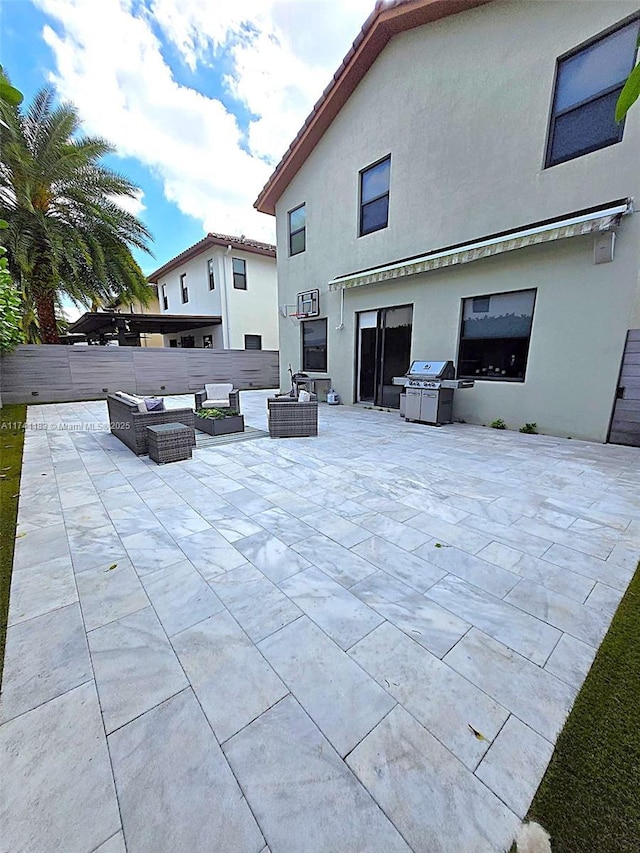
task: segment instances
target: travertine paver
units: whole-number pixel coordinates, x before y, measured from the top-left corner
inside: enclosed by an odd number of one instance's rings
[[[30,407],[29,418],[54,428],[27,431],[25,446],[6,664],[0,708],[0,853],[49,853],[52,849],[84,853],[208,853],[213,849],[231,853],[384,853],[388,851],[501,853],[508,845],[543,773],[551,750],[640,555],[640,450],[454,425],[440,429],[405,423],[395,414],[321,405],[317,439],[261,440],[195,450],[193,459],[161,467],[136,456],[109,433],[92,428],[106,421],[106,405],[97,402]],[[242,392],[246,423],[265,428],[265,392]],[[184,406],[183,398],[167,398],[168,406]]]

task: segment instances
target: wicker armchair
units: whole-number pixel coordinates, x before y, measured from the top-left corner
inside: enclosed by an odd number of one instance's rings
[[[193,410],[189,408],[173,409],[157,412],[140,412],[136,404],[129,402],[114,395],[109,394],[106,398],[111,432],[132,450],[137,455],[148,455],[148,445],[146,427],[160,424],[177,422],[195,428],[195,415]]]
[[[302,437],[318,436],[318,405],[317,398],[307,402],[300,402],[288,396],[267,399],[268,412],[269,432],[271,438]]]
[[[195,410],[211,407],[220,408],[228,408],[240,412],[240,407],[239,390],[233,388],[232,384],[217,385],[213,384],[205,387],[204,389],[195,393]],[[208,398],[207,387],[216,394],[220,393],[224,393],[224,398],[216,399]],[[214,390],[220,388],[220,392]]]

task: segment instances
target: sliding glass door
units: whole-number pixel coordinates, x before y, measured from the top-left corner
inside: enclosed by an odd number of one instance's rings
[[[357,372],[357,398],[359,402],[366,402],[380,406],[399,408],[399,398],[402,388],[392,384],[393,376],[403,376],[409,368],[411,349],[412,319],[412,306],[408,305],[358,313]]]

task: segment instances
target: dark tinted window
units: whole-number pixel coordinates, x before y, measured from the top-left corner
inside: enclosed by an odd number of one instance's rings
[[[214,263],[213,258],[207,261],[208,277],[209,290],[214,290],[215,288]]]
[[[262,340],[260,335],[253,335],[249,334],[244,336],[245,350],[262,350]]]
[[[302,331],[302,370],[327,372],[327,319],[317,319],[305,321],[301,323]]]
[[[546,165],[551,166],[621,141],[625,122],[615,123],[615,108],[618,97],[634,63],[639,23],[635,21],[590,44],[558,62],[553,108],[550,126]]]
[[[386,227],[388,222],[390,175],[390,157],[360,172],[360,227],[359,232],[361,236]]]

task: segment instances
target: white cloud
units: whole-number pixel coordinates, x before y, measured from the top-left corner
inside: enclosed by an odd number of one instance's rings
[[[125,196],[121,196],[113,197],[113,201],[121,208],[134,216],[139,217],[146,208],[146,207],[143,201],[144,193],[140,188],[133,197]]]
[[[251,205],[279,159],[331,77],[372,6],[372,0],[149,0],[149,6],[134,5],[134,0],[34,0],[54,23],[44,29],[43,37],[52,50],[57,64],[50,77],[62,97],[70,100],[79,108],[85,131],[109,138],[123,156],[134,157],[153,171],[162,182],[166,198],[174,202],[182,212],[202,221],[203,228],[273,240],[274,220],[256,212]],[[223,86],[254,115],[245,137],[235,116],[219,100],[178,84],[163,55],[157,33],[170,42],[190,69],[220,77],[222,66],[226,69]],[[140,213],[144,208],[141,197],[132,205]]]

